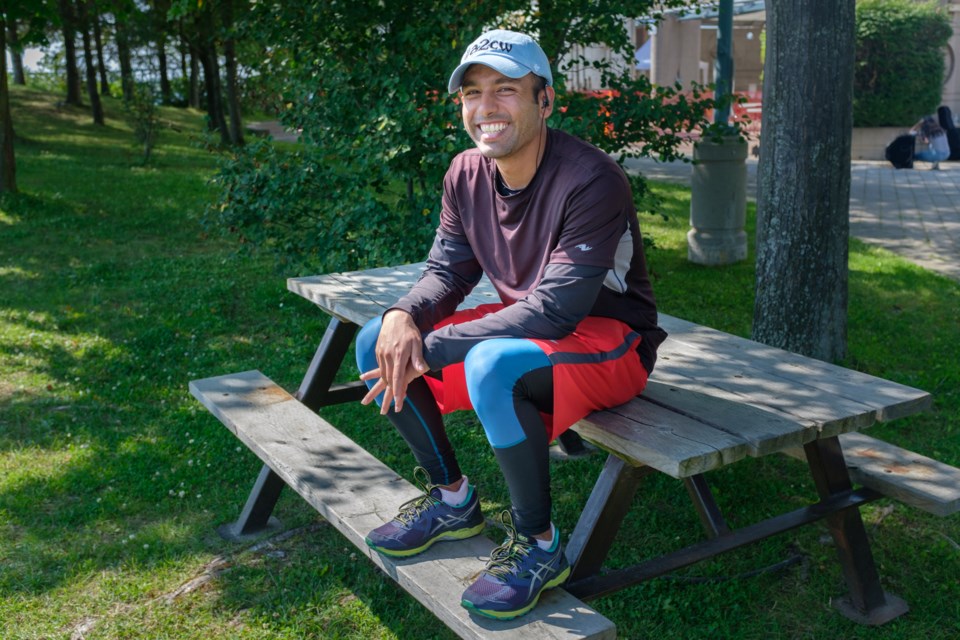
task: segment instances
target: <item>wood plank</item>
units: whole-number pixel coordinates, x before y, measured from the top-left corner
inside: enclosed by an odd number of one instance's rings
[[[826,437],[865,428],[877,420],[885,421],[924,410],[930,406],[931,398],[926,392],[741,338],[660,313],[661,323],[671,336],[660,348],[658,379],[688,390],[711,394],[714,387],[723,392],[740,394],[751,406],[785,412],[802,421],[813,421]],[[321,282],[310,283],[311,279],[293,279],[288,286],[301,295],[316,302],[327,311],[341,317],[348,316],[360,324],[389,306],[415,282],[424,265],[416,264],[336,274],[323,278],[336,278],[341,296],[322,290]],[[485,278],[462,307],[469,307],[499,299]]]
[[[960,511],[960,469],[861,433],[847,433],[839,437],[852,480],[894,499],[939,516],[946,516]],[[785,453],[802,460],[806,460],[803,449],[788,449]]]
[[[723,352],[704,349],[694,349],[677,343],[668,338],[659,351],[660,355],[651,379],[710,396],[738,397],[741,402],[760,409],[778,413],[788,419],[812,423],[820,432],[823,438],[868,427],[876,422],[876,410],[872,407],[829,394],[817,389],[758,370],[751,363],[726,360]]]
[[[670,334],[677,347],[687,345],[694,353],[706,351],[722,356],[726,361],[741,363],[755,372],[762,372],[764,378],[781,379],[819,391],[835,398],[841,398],[868,406],[876,411],[876,421],[887,421],[929,409],[933,400],[927,392],[864,373],[759,343],[664,314],[660,314],[660,323]]]
[[[419,494],[418,490],[258,371],[191,381],[190,392],[265,463],[378,566],[463,638],[527,639],[616,638],[613,623],[560,588],[545,593],[535,610],[515,621],[495,621],[472,616],[459,603],[460,595],[491,553],[494,544],[482,535],[455,544],[441,543],[415,558],[398,560],[382,556],[365,546],[364,535],[392,517],[401,503]]]
[[[709,394],[659,382],[651,379],[641,397],[648,401],[695,419],[718,430],[730,433],[746,441],[751,456],[758,457],[792,446],[800,446],[819,437],[818,429],[813,421],[787,416],[769,407],[760,408],[743,402],[741,396],[718,389],[711,390]]]
[[[383,313],[384,308],[366,296],[349,282],[338,279],[335,275],[327,275],[287,279],[287,288],[315,304],[328,314],[343,320],[362,326],[367,320]]]
[[[721,467],[747,456],[749,447],[743,439],[648,401],[641,396],[617,407],[591,414],[574,425],[574,429],[591,442],[627,460],[636,466],[646,465],[677,478],[685,477]]]
[[[380,315],[410,289],[419,277],[425,263],[401,266],[287,279],[287,289],[315,303],[327,313],[362,326],[370,319]],[[489,281],[485,276],[458,308],[472,308],[482,304],[500,302],[499,297]]]

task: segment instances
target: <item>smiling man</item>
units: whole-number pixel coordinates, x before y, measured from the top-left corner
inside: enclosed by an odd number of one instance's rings
[[[444,180],[440,224],[422,277],[406,296],[362,329],[357,339],[357,362],[370,391],[362,402],[376,402],[413,451],[423,495],[401,506],[396,518],[369,533],[367,544],[381,553],[401,557],[419,554],[437,541],[463,539],[480,533],[484,526],[477,489],[463,473],[445,431],[442,415],[462,408],[476,411],[509,490],[512,508],[501,515],[508,536],[461,599],[464,607],[484,616],[509,620],[532,609],[543,591],[563,584],[570,572],[557,527],[552,523],[548,443],[591,411],[623,403],[642,391],[665,333],[657,325],[657,314],[629,183],[619,166],[599,149],[546,125],[555,105],[550,61],[536,42],[525,34],[495,29],[472,42],[448,81],[449,92],[460,92],[464,127],[476,146],[454,158]],[[502,302],[457,312],[457,307],[485,274]]]

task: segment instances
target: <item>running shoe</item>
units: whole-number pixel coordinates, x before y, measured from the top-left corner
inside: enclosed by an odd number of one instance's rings
[[[509,537],[492,552],[490,561],[477,579],[463,594],[461,604],[467,609],[487,617],[498,619],[512,619],[527,613],[536,605],[543,591],[562,585],[570,575],[570,568],[558,536],[551,550],[545,551],[539,547],[536,540],[515,530],[510,511],[504,511],[500,516]]]
[[[466,501],[461,506],[451,506],[442,501],[439,487],[429,483],[428,471],[418,466],[414,472],[415,481],[424,494],[401,505],[398,515],[391,521],[371,531],[365,538],[366,545],[385,555],[397,557],[413,556],[426,550],[435,542],[442,540],[454,540],[465,539],[481,533],[485,524],[475,487],[470,485]]]

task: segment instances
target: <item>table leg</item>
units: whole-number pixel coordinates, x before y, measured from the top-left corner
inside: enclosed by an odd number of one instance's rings
[[[712,538],[730,533],[730,529],[717,503],[703,474],[698,474],[682,479],[698,513],[707,535]]]
[[[314,410],[324,406],[363,399],[366,392],[366,385],[359,381],[342,385],[331,385],[358,329],[356,324],[331,318],[323,337],[295,396],[304,405]]]
[[[903,599],[883,591],[858,506],[854,506],[831,514],[826,518],[850,593],[834,605],[845,616],[861,624],[881,625],[907,612],[909,608]],[[852,486],[837,436],[813,441],[805,445],[807,460],[819,495],[823,501],[838,493],[849,492]]]
[[[649,467],[635,467],[610,454],[592,491],[566,547],[566,555],[572,566],[571,581],[597,574],[600,570],[624,518],[629,510],[641,478],[652,471]]]

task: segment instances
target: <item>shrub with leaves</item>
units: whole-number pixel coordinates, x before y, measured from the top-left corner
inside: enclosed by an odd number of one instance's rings
[[[611,152],[672,154],[682,131],[703,126],[711,101],[630,78],[633,50],[622,17],[652,12],[652,2],[574,0],[529,2],[442,0],[415,2],[331,1],[312,0],[304,3],[257,3],[244,26],[246,37],[258,40],[266,53],[261,72],[275,87],[281,120],[286,127],[304,132],[296,150],[276,149],[267,144],[227,152],[216,180],[221,187],[218,201],[209,209],[205,222],[234,234],[247,245],[275,251],[290,271],[322,271],[354,269],[424,258],[438,221],[442,178],[453,155],[472,144],[462,129],[456,97],[447,95],[445,84],[466,45],[487,29],[500,26],[538,35],[553,64],[577,42],[604,42],[615,52],[616,62],[600,64],[613,92],[601,97],[565,92],[561,72],[556,74],[559,108],[550,125],[566,129]],[[636,184],[637,198],[643,197],[644,185]]]
[[[944,51],[952,32],[949,16],[934,2],[919,3],[913,0],[860,0],[856,6],[856,61],[854,84],[853,122],[855,126],[910,126],[925,115],[934,113],[940,103],[945,72]]]

